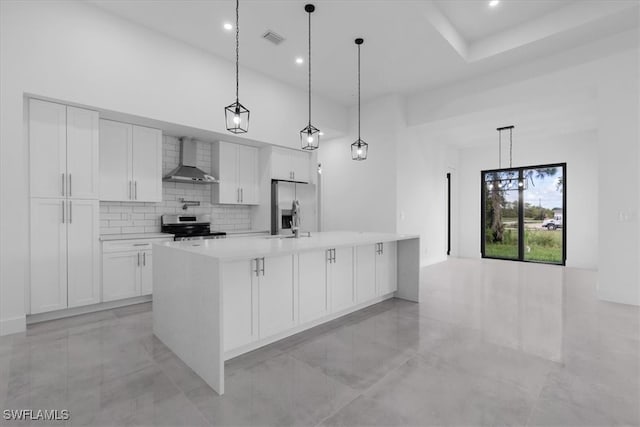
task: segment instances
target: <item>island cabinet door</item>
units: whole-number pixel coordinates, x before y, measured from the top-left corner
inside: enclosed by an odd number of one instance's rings
[[[326,276],[326,271],[331,254],[329,249],[325,250],[302,253],[298,255],[298,270],[299,278],[298,282],[299,302],[299,315],[300,323],[304,323],[315,320],[328,314],[328,290]]]
[[[337,248],[333,250],[333,255],[329,270],[329,279],[331,290],[331,307],[333,312],[339,311],[351,307],[354,303],[353,259],[353,248]]]
[[[376,252],[376,288],[379,295],[386,295],[386,294],[397,291],[397,242],[384,242],[378,244],[378,249]]]
[[[253,259],[230,262],[225,262],[222,266],[223,302],[223,314],[224,350],[228,351],[250,343],[258,338],[257,329],[257,302],[256,293],[257,287],[256,264],[257,260]]]
[[[261,259],[258,285],[259,303],[259,318],[260,338],[266,338],[291,328],[295,325],[293,273],[293,255],[284,255],[280,256],[266,257]]]
[[[368,301],[376,297],[376,249],[377,245],[371,244],[373,245],[365,245],[356,247],[356,260],[355,264],[356,268],[355,274],[356,294],[356,299],[357,303]]]

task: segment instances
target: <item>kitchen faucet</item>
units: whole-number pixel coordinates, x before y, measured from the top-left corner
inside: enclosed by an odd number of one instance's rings
[[[300,215],[300,207],[299,202],[298,200],[294,200],[292,204],[292,222],[291,229],[295,237],[295,238],[299,238]]]

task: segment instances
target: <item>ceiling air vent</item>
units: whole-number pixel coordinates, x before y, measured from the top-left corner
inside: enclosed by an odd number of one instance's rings
[[[268,30],[263,34],[263,38],[267,40],[276,45],[278,45],[284,41],[284,38],[278,34],[271,30]]]

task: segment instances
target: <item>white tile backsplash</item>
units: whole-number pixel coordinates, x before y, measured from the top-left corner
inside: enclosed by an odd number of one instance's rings
[[[159,203],[124,202],[100,202],[100,234],[112,234],[154,232],[160,232],[160,215],[165,214],[211,214],[212,230],[220,231],[251,230],[251,207],[247,206],[223,205],[211,205],[211,185],[206,185],[183,183],[163,182],[163,202]],[[177,166],[179,161],[179,142],[177,138],[170,136],[163,136],[163,176]],[[207,172],[211,172],[211,144],[198,141],[196,162],[197,167]],[[179,198],[190,200],[200,201],[201,205],[197,207],[189,207],[183,211]]]

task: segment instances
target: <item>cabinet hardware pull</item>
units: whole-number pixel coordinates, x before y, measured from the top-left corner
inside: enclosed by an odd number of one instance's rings
[[[73,202],[69,201],[69,214],[68,212],[69,220],[69,224],[73,223],[72,222],[72,203]]]
[[[243,188],[241,188],[240,191],[241,196],[241,200],[239,201],[243,202]]]
[[[240,201],[240,191],[238,187],[237,189],[236,193],[237,192],[236,196],[238,204]]]
[[[62,221],[61,221],[64,225],[65,221],[65,203],[64,199],[61,203],[62,209]]]
[[[137,200],[137,181],[138,180],[134,181],[134,190],[135,200]]]
[[[61,195],[64,196],[65,194],[65,175],[63,172],[61,175]]]
[[[382,241],[380,244],[380,254],[383,255],[384,253],[384,244]]]
[[[72,175],[70,172],[68,175],[68,190],[69,196],[72,196]]]
[[[265,258],[263,257],[261,258],[262,262],[262,267],[261,271],[263,276],[265,275]]]
[[[327,259],[328,263],[332,263],[331,249],[327,249]]]
[[[137,258],[137,266],[140,266],[140,254],[138,251]]]
[[[143,266],[146,266],[146,252],[143,252]]]
[[[259,259],[257,258],[254,259],[255,263],[255,270],[252,271],[256,274],[256,277],[258,277],[259,273]]]
[[[132,197],[132,182],[130,179],[129,183],[128,192],[129,193],[128,197],[131,201]]]
[[[145,243],[136,243],[138,244],[133,244],[133,246],[146,246],[149,244]]]
[[[332,249],[333,257],[333,263],[336,263],[336,249],[334,249],[336,248]]]

